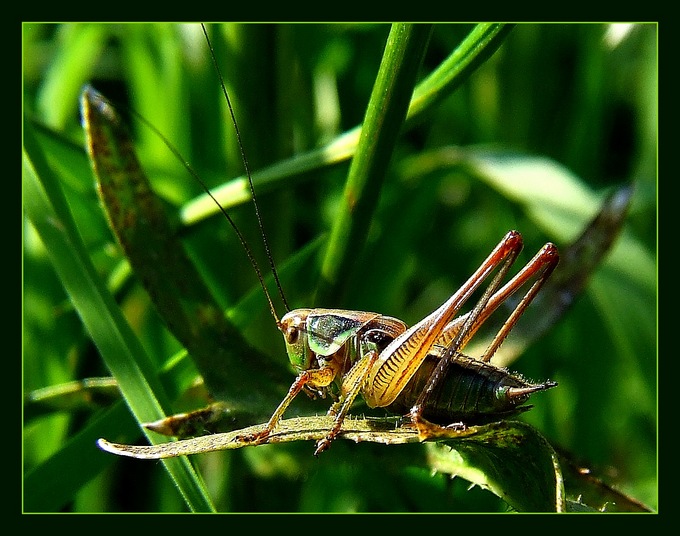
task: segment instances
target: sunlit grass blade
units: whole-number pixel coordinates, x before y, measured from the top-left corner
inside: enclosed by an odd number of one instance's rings
[[[24,419],[27,421],[41,414],[46,414],[57,411],[73,411],[97,408],[119,399],[120,394],[116,380],[107,376],[100,378],[86,378],[82,380],[77,380],[62,384],[50,386],[28,393],[24,399]]]
[[[462,431],[442,431],[440,442],[427,443],[426,467],[453,476],[461,476],[472,483],[490,490],[518,511],[545,512],[564,511],[566,507],[561,472],[554,450],[538,431],[524,422],[501,422],[482,426],[472,426]],[[122,456],[149,460],[249,447],[248,441],[243,441],[243,436],[260,430],[264,425],[257,425],[246,429],[188,439],[164,445],[140,446],[112,443],[102,438],[100,445],[106,451]],[[387,445],[401,445],[421,442],[415,429],[397,419],[368,419],[354,418],[344,421],[342,437],[348,440],[364,443],[371,442]],[[323,438],[332,422],[332,416],[287,419],[280,422],[276,432],[266,442],[273,444],[301,441],[313,441]]]

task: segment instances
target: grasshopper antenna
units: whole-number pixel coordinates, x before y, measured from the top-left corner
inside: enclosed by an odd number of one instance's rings
[[[177,159],[181,162],[183,166],[201,186],[206,193],[215,203],[235,232],[239,241],[244,249],[249,260],[256,273],[261,286],[263,289],[271,312],[278,326],[280,320],[277,314],[270,295],[266,287],[262,273],[245,238],[228,213],[214,196],[200,176],[183,157],[177,148],[173,146],[163,133],[145,118],[130,108],[131,113],[162,139],[164,143]],[[279,283],[278,276],[275,277],[282,298],[287,311],[289,310]],[[269,257],[268,247],[267,247],[267,253]],[[270,262],[273,263],[270,256]]]
[[[184,167],[200,185],[206,193],[215,203],[234,231],[245,252],[250,263],[255,271],[268,303],[272,315],[276,323],[280,326],[280,320],[277,314],[270,294],[266,286],[262,272],[245,238],[231,217],[215,197],[200,176],[183,157],[179,151],[156,126],[130,108],[131,113],[155,133],[163,142]],[[278,290],[286,311],[291,311],[286,301],[265,233],[255,196],[253,183],[232,106],[218,66],[213,48],[208,36],[205,26],[201,24],[205,36],[210,50],[212,60],[219,77],[223,92],[226,98],[235,130],[254,205],[259,228],[263,238],[265,249]]]
[[[275,266],[256,199],[255,191],[250,170],[232,104],[225,85],[224,80],[219,67],[213,47],[207,32],[205,25],[201,22],[201,27],[208,45],[213,64],[219,79],[223,94],[226,100],[234,128],[240,151],[242,160],[247,178],[255,212],[258,224],[263,240],[265,250],[270,266],[271,271],[274,278],[282,301],[287,312],[290,310],[281,285],[276,267]],[[237,233],[257,274],[270,306],[273,315],[278,325],[279,320],[276,314],[271,298],[264,282],[262,274],[252,254],[240,232],[226,212],[209,191],[208,193],[218,205],[221,211],[228,219],[230,223]]]

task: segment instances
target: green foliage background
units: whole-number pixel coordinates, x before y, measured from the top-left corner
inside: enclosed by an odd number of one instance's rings
[[[558,226],[533,206],[482,179],[468,166],[453,164],[441,155],[487,148],[532,157],[547,157],[573,173],[575,182],[599,199],[614,188],[633,182],[636,191],[621,241],[628,249],[612,254],[639,277],[633,285],[616,266],[605,262],[562,321],[510,367],[534,379],[556,379],[560,387],[535,399],[536,407],[524,417],[551,441],[605,477],[609,483],[655,509],[657,502],[656,220],[657,26],[635,24],[617,41],[614,25],[524,25],[514,27],[499,50],[452,94],[420,116],[400,137],[364,248],[357,248],[343,294],[320,306],[378,311],[414,323],[442,303],[468,276],[510,227],[525,236],[524,262],[548,239],[562,246],[577,237],[578,224]],[[60,142],[46,147],[94,264],[111,286],[130,324],[158,368],[181,349],[154,313],[137,280],[127,274],[98,203],[78,115],[78,97],[83,84],[91,81],[110,98],[126,102],[159,129],[212,187],[242,174],[240,157],[202,34],[196,25],[41,25],[24,25],[24,113],[61,134]],[[215,47],[234,105],[250,167],[255,170],[323,145],[362,122],[389,29],[389,25],[229,25],[210,28]],[[297,443],[202,455],[194,460],[219,511],[502,511],[508,507],[488,492],[410,464],[420,446],[385,447],[339,441],[318,460],[311,457],[312,443]],[[27,403],[24,413],[24,498],[49,493],[50,501],[35,508],[69,511],[183,511],[187,508],[160,464],[108,456],[87,442],[60,482],[30,478],[61,455],[82,429],[105,412],[124,411],[93,402],[49,411]],[[24,227],[24,394],[73,380],[108,375],[53,269],[44,245],[27,220]],[[345,161],[261,185],[259,201],[277,264],[331,228],[349,164]],[[221,218],[211,218],[182,232],[209,285],[225,308],[232,308],[249,292],[257,293],[256,280],[234,235]],[[180,207],[201,190],[154,133],[134,123],[135,146],[149,176],[171,206]],[[262,304],[247,312],[244,333],[278,370],[287,367],[283,344]],[[436,25],[422,68],[423,76],[436,67],[471,30],[471,25]],[[313,262],[287,271],[284,290],[292,307],[311,305],[318,270]],[[231,211],[261,260],[260,240],[249,203]],[[550,213],[551,183],[548,177],[539,183]],[[583,207],[582,226],[593,214],[592,207]],[[143,442],[132,422],[131,442]],[[175,410],[197,407],[182,399]],[[311,407],[320,413],[328,407],[322,400]],[[119,429],[104,436],[116,440]]]

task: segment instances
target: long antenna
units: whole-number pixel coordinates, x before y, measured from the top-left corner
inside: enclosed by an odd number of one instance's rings
[[[264,277],[245,238],[230,216],[215,197],[200,176],[183,157],[179,151],[167,138],[161,131],[145,118],[134,110],[130,109],[132,114],[149,128],[163,141],[166,146],[200,185],[207,194],[216,204],[221,212],[229,222],[236,234],[238,239],[245,251],[249,261],[254,269],[265,294],[267,300],[273,317],[279,325],[279,320],[273,302],[264,282]],[[287,306],[284,299],[284,304],[288,310]]]
[[[280,322],[270,294],[266,286],[262,272],[245,238],[231,217],[212,193],[201,177],[184,158],[179,151],[158,128],[140,114],[130,108],[131,113],[155,133],[164,143],[177,159],[199,184],[207,194],[215,203],[220,211],[230,224],[243,248],[251,265],[255,271],[268,303],[272,315],[278,327]],[[291,310],[284,295],[282,288],[265,233],[255,196],[253,183],[233,110],[221,73],[217,64],[214,51],[204,25],[201,25],[211,53],[212,60],[217,72],[231,115],[248,181],[260,231],[262,235],[267,257],[281,298],[287,312]]]
[[[207,32],[205,25],[201,22],[201,27],[208,45],[213,64],[219,79],[223,94],[226,100],[234,128],[248,182],[256,216],[270,268],[286,311],[290,311],[288,304],[283,292],[276,267],[275,266],[256,199],[255,191],[251,174],[238,125],[229,95],[226,88],[222,74],[217,61],[215,52]],[[248,256],[256,271],[271,307],[274,317],[278,323],[279,321],[274,310],[271,298],[264,284],[263,278],[258,266],[244,240],[231,219],[227,216],[231,224],[235,229],[240,239],[247,251]],[[218,205],[222,213],[226,215],[226,212],[208,190],[209,195]]]

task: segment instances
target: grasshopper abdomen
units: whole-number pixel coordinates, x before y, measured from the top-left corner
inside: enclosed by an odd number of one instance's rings
[[[471,425],[488,423],[503,419],[527,410],[533,406],[524,405],[532,393],[554,387],[556,383],[548,381],[542,383],[532,384],[519,375],[485,362],[460,354],[452,359],[447,372],[427,399],[422,409],[424,418],[436,424],[447,425],[457,422],[463,422]],[[396,413],[407,413],[417,400],[440,359],[437,355],[430,354],[397,398],[387,409]]]

